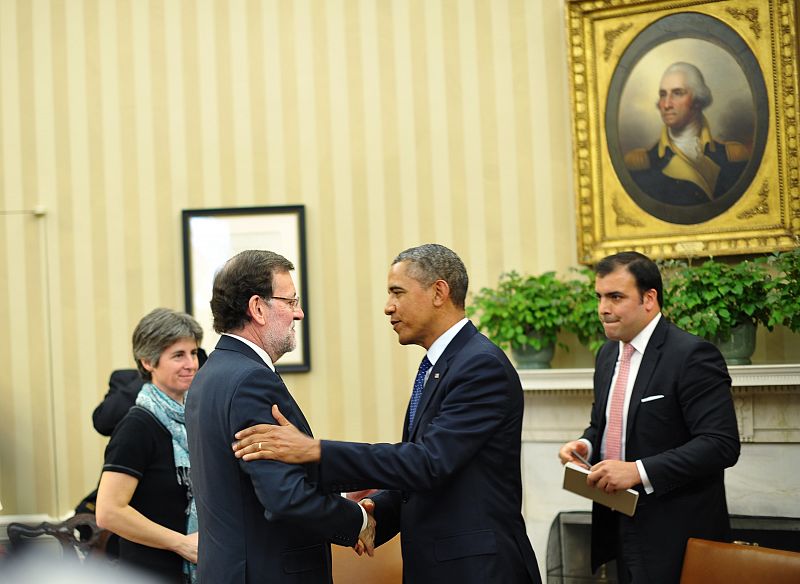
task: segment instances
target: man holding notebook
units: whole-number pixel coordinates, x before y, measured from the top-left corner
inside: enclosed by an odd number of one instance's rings
[[[678,583],[688,537],[725,541],[730,539],[730,527],[725,496],[724,470],[737,462],[741,447],[730,389],[731,383],[723,357],[715,346],[674,326],[662,317],[663,287],[658,267],[649,258],[636,252],[624,252],[601,259],[596,268],[596,290],[599,301],[599,314],[609,341],[598,351],[594,379],[594,400],[590,424],[581,438],[563,445],[559,452],[560,461],[581,464],[580,456],[592,464],[587,479],[589,486],[609,492],[632,488],[641,494],[633,518],[594,502],[592,514],[592,570],[616,557],[620,582],[635,584]]]

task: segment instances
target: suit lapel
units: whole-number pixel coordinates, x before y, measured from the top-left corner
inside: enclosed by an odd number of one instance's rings
[[[301,431],[309,436],[313,437],[312,431],[308,422],[299,406],[296,402],[293,397],[284,384],[282,378],[278,376],[282,385],[286,391],[286,394],[292,406],[297,418],[296,420],[291,420],[294,425]]]
[[[614,345],[597,365],[597,387],[602,389],[598,393],[597,397],[599,412],[601,412],[600,420],[602,420],[602,425],[600,429],[600,434],[604,433],[604,429],[606,418],[605,414],[607,407],[608,397],[611,389],[610,385],[612,379],[619,353],[619,342],[614,341]]]
[[[410,431],[409,440],[413,440],[419,427],[419,421],[422,417],[423,413],[430,403],[432,396],[435,394],[441,380],[448,368],[448,364],[445,359],[440,358],[435,366],[432,367],[430,374],[426,383],[416,411],[414,423]]]
[[[221,335],[216,346],[216,349],[228,350],[238,352],[263,366],[267,375],[273,375],[277,377],[287,396],[289,402],[296,415],[292,417],[291,412],[283,412],[287,417],[296,427],[309,436],[313,436],[310,426],[300,408],[287,388],[279,374],[271,369],[264,361],[251,347],[237,339],[226,335]]]
[[[662,315],[645,349],[632,390],[628,411],[626,434],[626,444],[630,438],[636,421],[636,416],[641,400],[650,384],[651,380],[662,355],[662,346],[664,342],[668,326],[667,322]]]
[[[409,432],[408,440],[413,440],[419,427],[419,421],[429,405],[448,369],[450,360],[464,347],[470,338],[479,332],[471,322],[467,322],[447,346],[445,350],[437,362],[432,368],[425,385],[416,411],[414,423]],[[408,420],[408,412],[406,415],[406,427]]]

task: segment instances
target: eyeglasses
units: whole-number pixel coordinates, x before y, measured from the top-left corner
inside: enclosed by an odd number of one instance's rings
[[[271,299],[277,299],[283,301],[287,303],[291,310],[297,310],[300,306],[301,301],[299,296],[292,298],[273,296],[272,295]]]

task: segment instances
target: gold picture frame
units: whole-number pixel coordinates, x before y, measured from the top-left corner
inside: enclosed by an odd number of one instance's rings
[[[770,252],[797,247],[800,241],[800,180],[798,165],[798,18],[796,0],[567,0],[567,10],[579,261],[590,264],[609,254],[633,248],[655,258],[711,256]],[[702,130],[695,155],[703,174],[675,174],[681,159],[667,170],[674,143],[667,106],[658,100],[671,64],[696,66],[713,98],[697,123]],[[708,164],[705,158],[714,156],[714,164]]]

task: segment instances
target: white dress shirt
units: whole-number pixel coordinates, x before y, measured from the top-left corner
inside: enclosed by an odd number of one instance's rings
[[[631,358],[629,374],[626,386],[623,410],[623,417],[621,459],[625,461],[626,443],[626,433],[629,407],[633,388],[641,363],[643,355],[656,326],[662,315],[658,313],[630,343],[635,348]],[[615,385],[619,372],[624,343],[619,341],[619,352],[607,400],[605,416],[607,421]],[[654,491],[641,460],[637,460],[636,463],[645,493],[650,494]],[[604,431],[600,446],[600,458],[604,459],[606,448],[606,431]],[[589,447],[588,458],[592,457],[592,445],[588,440],[582,439]]]

